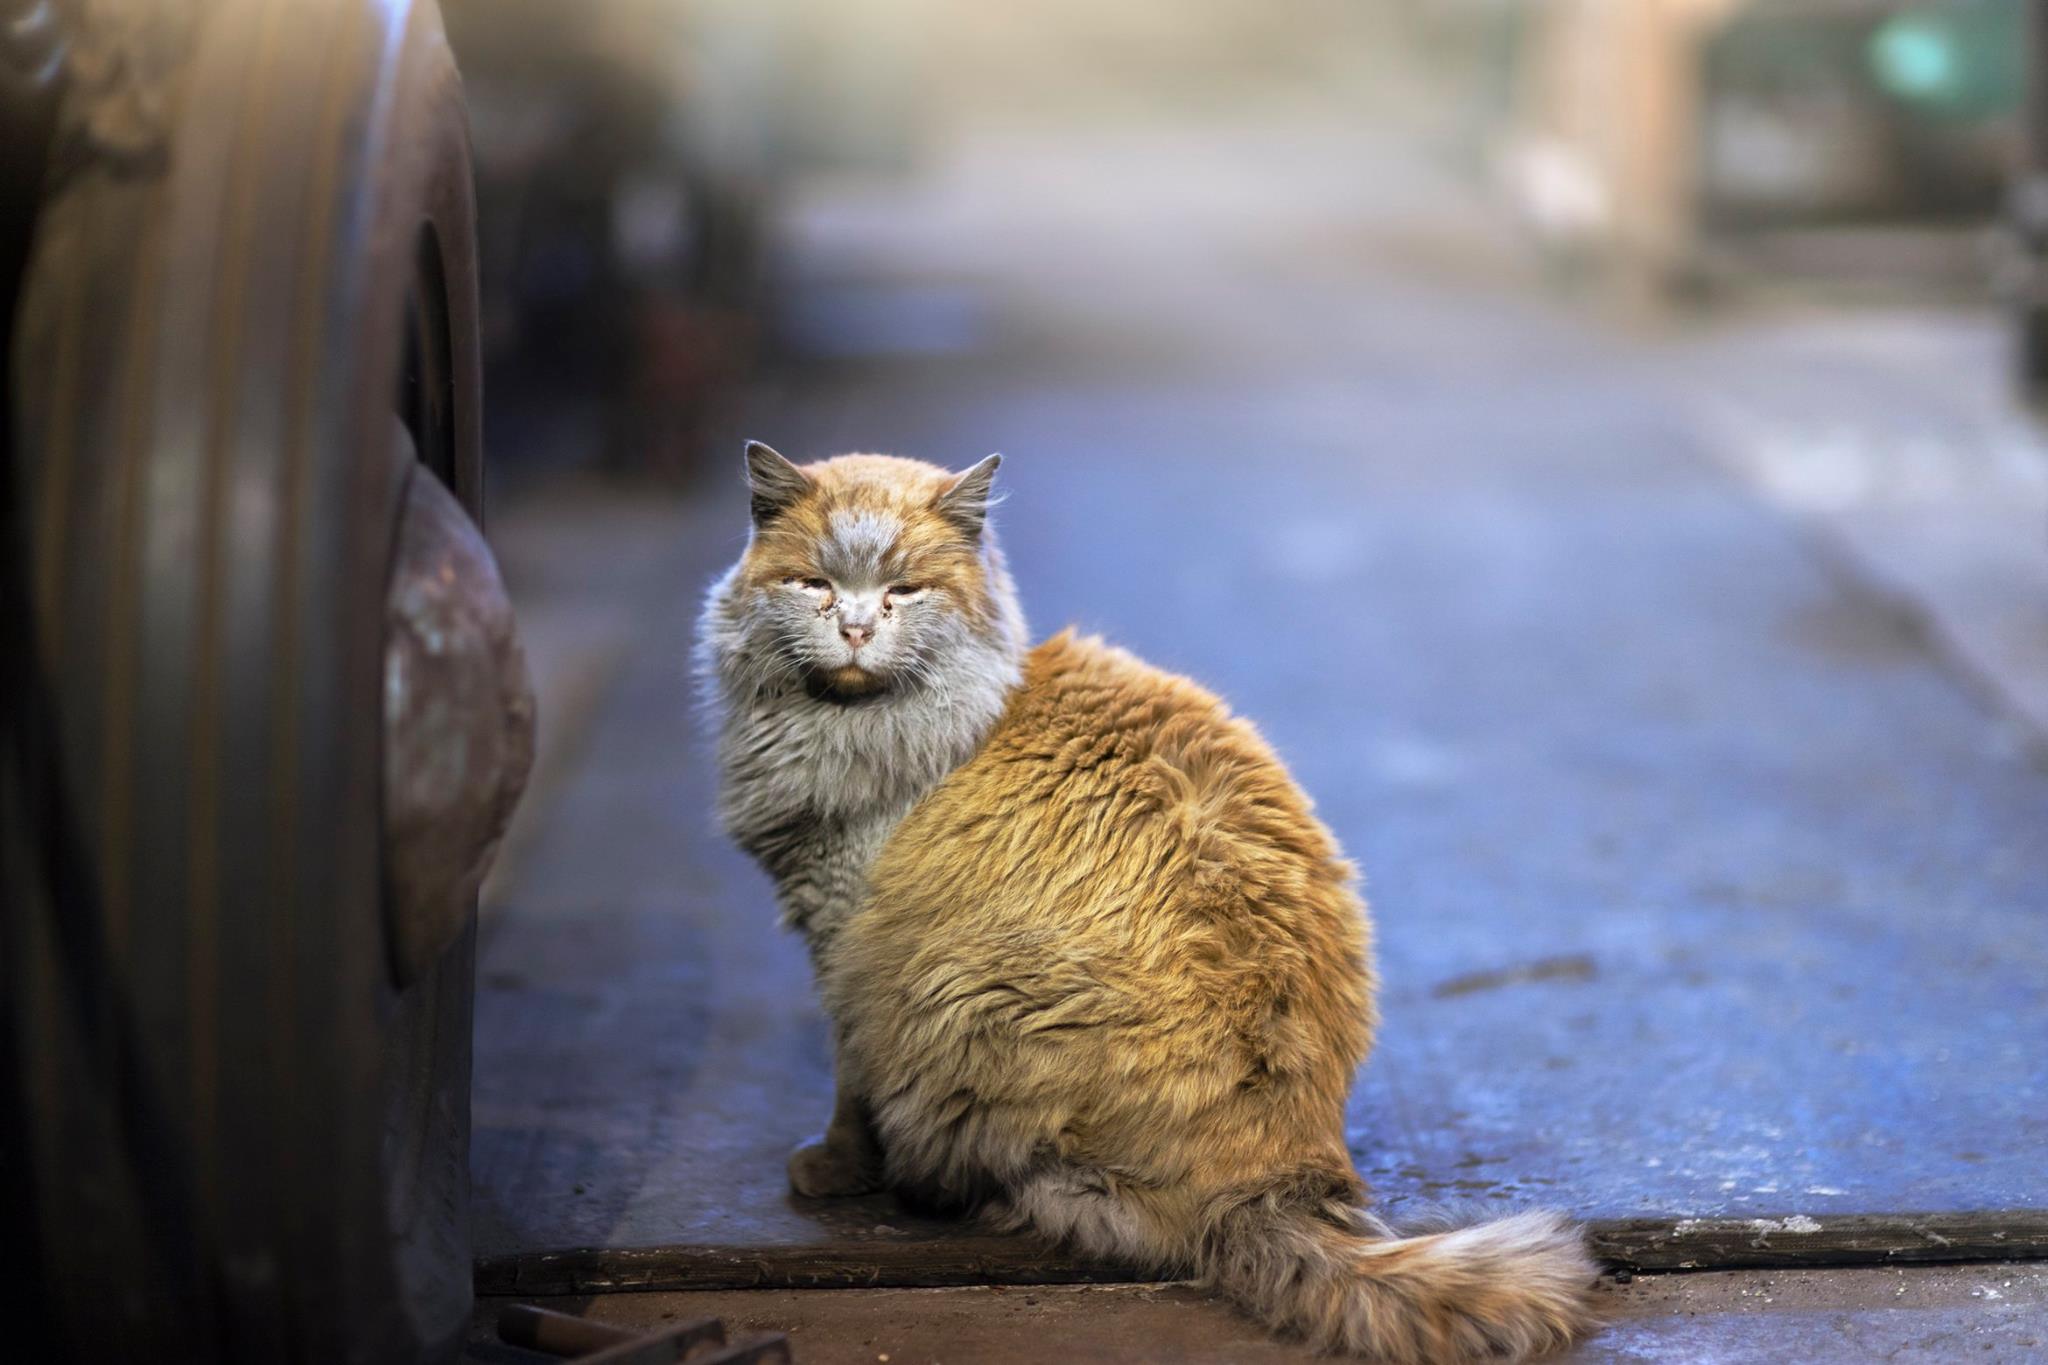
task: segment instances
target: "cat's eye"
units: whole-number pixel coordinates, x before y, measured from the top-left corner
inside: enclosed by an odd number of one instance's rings
[[[897,584],[890,587],[887,591],[887,596],[897,599],[909,598],[921,594],[924,590],[922,585],[904,584]]]
[[[800,586],[813,591],[829,591],[831,586],[829,581],[821,578],[812,577],[799,580]]]

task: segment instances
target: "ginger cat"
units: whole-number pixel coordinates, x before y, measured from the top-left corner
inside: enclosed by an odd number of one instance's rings
[[[1032,649],[987,513],[997,456],[958,475],[906,458],[853,454],[798,468],[762,444],[747,447],[753,528],[747,552],[712,588],[701,624],[700,663],[720,718],[721,816],[730,833],[775,879],[786,922],[805,935],[835,1032],[838,1096],[827,1133],[792,1155],[788,1174],[799,1195],[823,1197],[892,1188],[1158,1275],[1196,1274],[1272,1327],[1329,1350],[1419,1363],[1534,1353],[1564,1344],[1586,1324],[1594,1267],[1575,1228],[1548,1212],[1400,1239],[1366,1210],[1344,1141],[1344,1102],[1375,1025],[1369,931],[1350,867],[1273,750],[1213,695],[1097,640],[1063,633]]]

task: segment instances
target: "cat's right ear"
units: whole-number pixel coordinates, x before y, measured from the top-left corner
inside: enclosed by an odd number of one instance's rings
[[[765,443],[748,441],[745,448],[745,465],[750,494],[750,509],[754,526],[763,526],[800,500],[813,486],[809,475]]]
[[[940,494],[935,503],[936,509],[955,523],[971,538],[981,534],[990,507],[995,500],[992,496],[992,480],[1002,461],[1001,454],[990,454],[955,478]]]

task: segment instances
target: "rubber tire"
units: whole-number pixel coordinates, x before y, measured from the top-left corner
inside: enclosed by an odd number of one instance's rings
[[[453,1358],[469,1320],[468,1106],[474,924],[409,991],[393,985],[380,864],[381,667],[386,579],[402,478],[391,435],[413,291],[432,290],[444,346],[431,373],[434,465],[475,515],[481,498],[472,190],[460,87],[432,0],[161,0],[90,67],[74,63],[13,338],[15,548],[31,639],[0,641],[17,655],[0,815],[7,935],[6,1074],[21,1096],[6,1120],[9,1188],[33,1192],[19,1233],[38,1272],[47,1350],[58,1359],[411,1362]]]

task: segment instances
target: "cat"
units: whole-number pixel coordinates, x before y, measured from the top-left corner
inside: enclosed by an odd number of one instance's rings
[[[711,588],[699,629],[699,669],[717,720],[723,826],[775,881],[784,921],[803,935],[834,1032],[837,1096],[826,1133],[790,1157],[789,1182],[801,1197],[848,1196],[887,1188],[1157,1275],[1195,1274],[1271,1327],[1325,1349],[1406,1363],[1526,1355],[1563,1345],[1586,1327],[1595,1268],[1575,1227],[1544,1211],[1402,1238],[1368,1212],[1345,1144],[1344,1103],[1376,1023],[1369,926],[1352,869],[1277,755],[1215,696],[1099,640],[1064,632],[1032,648],[989,514],[997,455],[957,475],[916,460],[858,453],[799,467],[758,442],[745,450],[752,528],[746,552]]]

